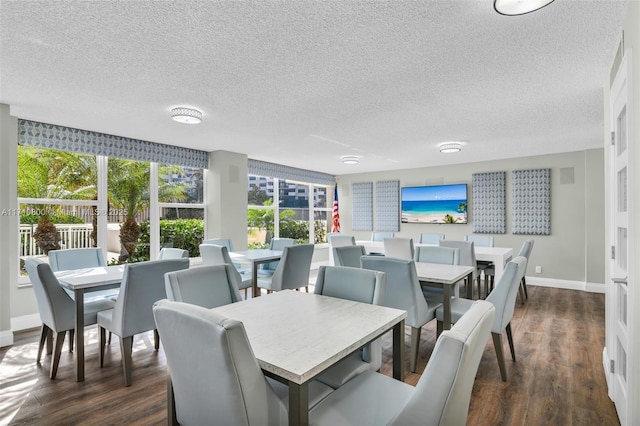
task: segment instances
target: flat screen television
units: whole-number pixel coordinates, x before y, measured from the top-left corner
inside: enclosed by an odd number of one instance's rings
[[[401,188],[401,222],[406,223],[467,224],[467,184],[454,184],[452,185],[441,185],[427,186],[405,187]]]

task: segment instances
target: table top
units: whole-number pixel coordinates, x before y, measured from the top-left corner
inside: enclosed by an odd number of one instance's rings
[[[476,256],[496,256],[505,258],[511,257],[513,253],[513,249],[506,247],[494,247],[474,246]],[[360,240],[355,243],[373,249],[378,252],[384,252],[384,242],[380,241],[366,241]],[[414,247],[423,246],[434,246],[434,244],[428,244],[414,243]]]
[[[278,376],[298,384],[305,383],[333,364],[390,329],[405,318],[407,313],[401,310],[291,290],[285,290],[260,297],[215,308],[214,311],[243,322],[252,348],[261,368]]]
[[[113,266],[86,268],[74,270],[60,271],[54,273],[62,286],[72,290],[83,288],[89,288],[113,284],[121,283],[124,273],[124,265],[115,265]]]
[[[474,271],[474,268],[470,266],[454,265],[438,264],[422,262],[415,262],[417,274],[420,281],[426,281],[445,284],[454,284],[461,280]]]
[[[229,252],[231,259],[235,261],[249,261],[254,262],[259,261],[278,260],[282,257],[283,251],[279,250],[261,249],[251,249],[253,250],[237,251]]]

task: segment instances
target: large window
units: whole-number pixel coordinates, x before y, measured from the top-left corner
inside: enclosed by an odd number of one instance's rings
[[[261,176],[249,175],[248,202],[248,239],[250,247],[266,247],[272,238],[294,238],[300,243],[325,243],[327,231],[329,211],[326,198],[329,188],[325,186]]]

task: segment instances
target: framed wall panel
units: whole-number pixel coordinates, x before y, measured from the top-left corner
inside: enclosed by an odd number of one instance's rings
[[[520,170],[512,172],[512,208],[513,212],[512,229],[512,234],[543,235],[551,235],[551,169],[535,169],[533,170]]]
[[[472,220],[474,233],[485,233],[502,234],[506,233],[506,172],[491,172],[489,173],[474,173],[472,176]]]
[[[397,179],[393,181],[380,181],[376,182],[376,207],[375,230],[385,232],[396,232],[400,230],[400,183]]]
[[[352,231],[373,231],[373,182],[367,182],[363,183],[352,183]]]

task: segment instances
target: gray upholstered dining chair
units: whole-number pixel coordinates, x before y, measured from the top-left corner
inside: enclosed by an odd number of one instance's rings
[[[285,247],[280,261],[272,276],[259,277],[257,285],[260,288],[264,288],[270,291],[280,291],[286,289],[298,289],[304,286],[308,293],[309,276],[314,248],[313,244],[291,245]]]
[[[384,272],[386,276],[386,287],[383,305],[388,307],[406,310],[407,314],[405,325],[411,327],[411,343],[410,372],[416,372],[422,326],[434,319],[436,310],[441,304],[426,300],[423,295],[421,286],[418,279],[414,261],[378,256],[363,256],[362,261],[362,268]]]
[[[491,331],[501,376],[502,380],[507,382],[507,375],[503,351],[502,338],[502,334],[506,331],[513,361],[515,362],[516,360],[511,327],[511,321],[515,307],[515,301],[521,279],[526,268],[526,260],[523,256],[518,256],[508,263],[503,274],[500,279],[493,292],[490,293],[486,301],[494,305],[496,311],[496,315],[491,328]],[[474,302],[468,299],[458,298],[454,298],[451,303],[451,321],[454,323],[463,317],[464,313],[472,308]],[[436,312],[438,334],[442,329],[442,324],[444,313],[442,308],[438,308]]]
[[[476,301],[473,307],[449,330],[444,332],[438,339],[425,369],[415,387],[382,374],[371,371],[361,374],[335,391],[313,408],[309,414],[310,424],[319,426],[350,425],[466,425],[472,389],[478,368],[495,314],[495,307],[486,301]]]
[[[245,299],[247,296],[247,289],[252,286],[252,276],[250,272],[246,272],[243,270],[238,270],[232,262],[226,246],[210,244],[201,244],[199,248],[202,259],[204,265],[216,265],[231,264],[234,268],[235,281],[237,285],[238,290],[244,290]]]
[[[189,259],[168,259],[136,263],[126,264],[119,294],[113,309],[105,310],[98,313],[97,321],[100,333],[99,340],[99,363],[102,368],[104,363],[105,335],[107,330],[119,336],[122,358],[123,369],[126,386],[130,386],[132,381],[132,351],[134,335],[154,329],[155,349],[159,350],[159,341],[153,318],[152,307],[155,302],[166,298],[165,282],[164,277],[165,273],[189,268]]]
[[[334,247],[333,250],[333,257],[335,266],[344,266],[355,267],[357,268],[361,267],[361,257],[367,254],[364,246],[358,245],[348,245],[350,246]]]
[[[330,250],[329,253],[329,265],[336,265],[335,262],[334,253],[333,249],[337,247],[350,246],[356,245],[356,241],[354,236],[337,233],[332,233],[327,236],[328,241]]]
[[[187,250],[176,248],[168,248],[166,247],[161,249],[159,255],[158,259],[174,259],[189,258],[189,251]]]
[[[440,241],[445,239],[445,234],[433,233],[422,233],[420,234],[419,243],[422,244],[432,244],[437,245]]]
[[[485,295],[488,295],[493,284],[493,280],[495,275],[495,267],[492,261],[485,261],[477,260],[478,276],[478,280],[481,281],[481,275],[484,276]],[[486,235],[470,234],[465,236],[465,241],[474,241],[474,247],[494,247],[494,237],[491,235]]]
[[[227,247],[228,251],[232,252],[234,249],[233,244],[231,239],[215,238],[213,239],[206,239],[202,241],[202,244],[208,244],[219,245]]]
[[[50,378],[55,379],[57,372],[63,344],[66,332],[69,331],[69,351],[73,351],[73,343],[75,327],[75,303],[72,299],[63,289],[53,272],[49,264],[40,259],[29,257],[25,259],[25,266],[35,294],[42,326],[36,362],[40,363],[43,348],[46,341],[48,354],[54,353],[51,360]],[[88,325],[95,324],[97,320],[97,312],[112,308],[115,304],[111,300],[102,298],[84,303],[84,324]],[[53,349],[53,333],[55,333],[55,349]]]
[[[382,272],[349,267],[329,266],[320,266],[318,273],[314,293],[322,295],[377,305],[384,305],[384,298],[386,286],[386,276]],[[380,339],[376,339],[362,349],[353,353],[329,368],[316,377],[317,380],[335,389],[339,387],[359,374],[369,370],[377,371],[382,366],[382,344]]]
[[[414,243],[412,238],[403,238],[397,237],[395,238],[386,238],[383,240],[384,248],[384,252],[385,256],[389,257],[409,260],[413,260],[415,255]]]
[[[54,250],[49,251],[48,255],[50,268],[53,272],[107,266],[101,247],[92,247],[90,248],[81,248]],[[94,291],[86,294],[84,299],[91,301],[105,298],[115,300],[120,289],[113,289]],[[73,298],[73,292],[65,289],[68,294]]]
[[[269,384],[256,360],[242,323],[200,306],[165,300],[160,300],[152,307],[158,332],[163,341],[163,348],[166,355],[175,404],[175,419],[169,419],[169,424],[201,425],[214,423],[224,425],[288,425],[288,410]]]
[[[459,265],[460,261],[459,252],[458,248],[435,246],[417,246],[415,256],[415,261],[419,262],[454,265]]]
[[[169,300],[188,303],[198,305],[209,309],[228,304],[238,302],[242,300],[238,287],[236,271],[232,264],[219,264],[217,265],[210,265],[169,272],[165,274],[165,290]],[[225,250],[226,247],[215,246]]]
[[[385,240],[383,239],[390,238],[394,238],[396,233],[392,232],[372,232],[371,237],[371,241],[379,241],[381,242]]]
[[[475,246],[473,241],[469,241],[442,240],[438,244],[443,247],[459,248],[459,264],[465,266],[472,266],[474,269],[471,282],[466,282],[465,278],[466,285],[473,285],[477,280],[478,292],[478,297],[481,298],[481,285],[479,272],[475,254]]]
[[[290,238],[279,238],[270,240],[269,249],[272,250],[276,250],[283,251],[285,247],[293,246],[297,244],[297,240]],[[279,261],[274,261],[261,265],[261,267],[258,271],[259,275],[265,276],[273,275],[278,266]]]
[[[519,252],[518,256],[522,256],[526,258],[525,270],[522,277],[520,287],[520,294],[523,305],[526,298],[528,300],[528,293],[526,283],[526,269],[528,266],[529,259],[533,248],[534,243],[534,239],[527,239],[523,244]]]
[[[469,235],[465,235],[465,241],[470,241],[474,242],[475,247],[494,247],[494,237],[491,235],[489,235],[467,234]]]

